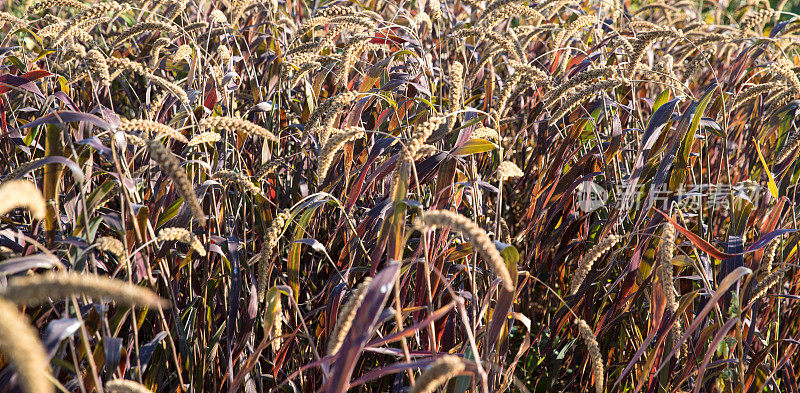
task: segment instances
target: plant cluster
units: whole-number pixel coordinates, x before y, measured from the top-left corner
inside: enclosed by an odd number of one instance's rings
[[[185,391],[308,392],[691,391],[696,392],[797,391],[800,362],[800,277],[796,218],[800,99],[800,17],[766,1],[506,0],[404,1],[152,0],[30,0],[11,3],[0,15],[0,354],[0,392],[170,392]]]

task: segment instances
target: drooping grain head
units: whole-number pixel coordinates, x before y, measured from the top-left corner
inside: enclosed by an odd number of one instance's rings
[[[18,311],[16,305],[5,298],[0,297],[0,351],[16,370],[22,390],[27,393],[54,393],[54,388],[47,378],[50,372],[49,358],[39,338],[39,334],[31,325],[27,317]]]
[[[502,182],[510,178],[520,177],[524,176],[524,172],[514,163],[510,161],[503,161],[498,167],[497,172],[497,176]]]
[[[171,43],[170,39],[162,37],[155,41],[152,46],[150,52],[150,60],[149,64],[150,68],[156,68],[160,59],[161,51]]]
[[[146,288],[130,284],[128,282],[92,274],[66,273],[49,273],[45,274],[17,277],[11,280],[8,286],[0,292],[0,297],[19,304],[35,305],[45,303],[50,299],[64,299],[74,296],[85,296],[96,299],[109,299],[123,306],[160,307],[169,307],[169,302],[161,298],[152,291]]]
[[[436,359],[415,382],[414,386],[409,391],[409,393],[432,393],[439,387],[447,383],[452,378],[456,376],[465,370],[464,360],[459,357],[450,355],[446,355]]]
[[[742,36],[746,35],[748,31],[753,29],[764,22],[768,20],[774,15],[775,11],[770,8],[766,8],[768,9],[763,9],[743,19],[740,25],[741,34]]]
[[[259,136],[271,141],[277,141],[278,139],[274,134],[262,127],[254,123],[244,119],[225,116],[216,116],[203,119],[200,122],[200,130],[214,130],[219,129],[247,133],[247,134]]]
[[[51,8],[62,7],[68,7],[73,8],[79,11],[85,10],[88,6],[82,2],[77,0],[40,0],[31,5],[28,9],[26,14],[28,15],[37,14],[41,12]]]
[[[761,266],[765,274],[769,274],[772,272],[773,266],[779,243],[780,243],[777,238],[769,243],[765,249],[762,257]]]
[[[350,142],[362,137],[365,135],[365,129],[358,127],[349,127],[339,132],[331,135],[327,140],[320,153],[317,174],[317,176],[320,182],[324,179],[333,163],[336,153],[348,142]]]
[[[603,239],[596,245],[590,249],[578,263],[578,268],[573,275],[570,286],[570,291],[568,292],[572,295],[578,291],[593,265],[602,255],[614,246],[617,242],[621,240],[621,237],[612,234]]]
[[[167,35],[174,34],[177,30],[177,26],[171,23],[167,23],[158,21],[150,21],[146,22],[140,22],[119,34],[112,45],[112,47],[119,46],[129,39],[143,33],[157,31]]]
[[[604,365],[597,340],[595,334],[586,322],[580,318],[575,321],[579,328],[580,334],[589,352],[593,371],[595,375],[595,391],[598,393],[604,393]]]
[[[187,44],[182,44],[184,45],[179,46],[177,50],[173,53],[172,57],[172,61],[177,63],[188,59],[192,56],[193,50],[191,46]]]
[[[123,243],[119,240],[115,238],[107,236],[103,236],[97,240],[97,245],[100,250],[105,251],[110,253],[116,257],[121,260],[125,257],[126,253]]]
[[[202,257],[206,256],[207,253],[202,243],[197,236],[184,228],[168,227],[160,230],[159,233],[158,240],[162,242],[177,241],[188,245]]]
[[[248,176],[240,172],[223,170],[215,173],[214,178],[221,180],[227,183],[233,183],[238,185],[242,190],[266,197],[266,196],[259,186],[252,182]]]
[[[127,133],[134,131],[140,132],[142,136],[149,138],[164,137],[172,138],[184,143],[189,143],[188,139],[182,134],[180,132],[169,126],[155,121],[144,119],[133,119],[129,120],[122,120],[117,130]]]
[[[272,343],[273,352],[277,353],[281,346],[282,341],[283,323],[283,310],[281,302],[281,290],[277,287],[272,287],[267,293],[267,304],[265,312],[265,318],[264,325],[265,329],[268,329],[273,338]]]
[[[212,23],[215,23],[221,25],[227,25],[228,23],[227,17],[225,15],[221,10],[215,9],[210,14],[210,19]]]
[[[457,213],[445,210],[431,210],[423,212],[415,221],[414,225],[417,230],[424,230],[429,228],[444,227],[449,227],[467,237],[474,248],[486,261],[500,279],[505,290],[512,293],[515,289],[515,285],[503,258],[484,230],[471,220]]]
[[[106,391],[110,393],[151,393],[151,391],[144,386],[136,382],[128,380],[122,380],[118,379],[107,382],[105,386]]]
[[[566,94],[576,89],[580,89],[589,85],[589,83],[597,79],[606,79],[612,77],[616,71],[611,67],[603,67],[582,72],[573,76],[547,92],[546,96],[542,100],[547,108],[551,108],[560,102],[560,99]]]
[[[371,282],[371,277],[366,277],[359,286],[352,291],[347,301],[341,308],[332,331],[329,337],[327,348],[328,355],[335,354],[339,349],[351,327],[359,307],[363,302],[369,286]]]
[[[556,122],[570,113],[576,108],[594,95],[619,86],[626,82],[626,80],[619,78],[612,78],[589,85],[577,91],[565,99],[565,104],[560,107],[553,114],[551,118],[551,122]]]
[[[258,285],[257,290],[259,302],[264,300],[265,292],[268,281],[267,275],[271,256],[274,248],[278,245],[278,242],[291,216],[290,212],[286,211],[278,214],[273,220],[265,236],[258,258]]]
[[[194,188],[186,173],[181,167],[179,162],[175,156],[170,152],[157,140],[147,140],[147,148],[150,153],[152,159],[157,162],[162,169],[173,182],[177,190],[189,207],[191,212],[201,225],[205,225],[207,219],[198,199],[195,193]]]
[[[100,83],[107,87],[111,86],[111,77],[108,71],[108,64],[102,53],[95,49],[90,49],[86,54],[86,63],[89,68],[89,71],[98,75],[100,79]]]
[[[658,252],[657,259],[657,273],[665,294],[667,305],[670,311],[674,313],[678,309],[678,304],[676,300],[675,289],[673,281],[673,275],[672,258],[674,254],[675,244],[675,228],[671,223],[667,223],[664,228],[661,241]]]
[[[475,138],[500,142],[500,136],[497,130],[489,127],[480,127],[475,130],[470,134],[470,138]]]
[[[18,208],[24,208],[29,210],[32,217],[39,220],[44,219],[46,212],[46,203],[41,192],[34,184],[26,180],[9,180],[0,184],[0,216],[5,215],[12,210]]]
[[[565,43],[569,39],[575,34],[582,29],[586,27],[594,25],[598,22],[597,17],[593,15],[582,15],[568,25],[556,36],[554,46],[555,49],[560,49]]]
[[[450,74],[451,87],[450,110],[451,112],[455,112],[461,109],[463,105],[464,81],[464,67],[460,62],[456,61],[451,65]],[[455,115],[448,118],[448,129],[452,129],[456,119]]]
[[[187,144],[189,146],[195,146],[204,144],[217,142],[221,140],[221,136],[219,133],[212,131],[206,131],[196,135],[189,140]]]
[[[765,295],[769,290],[781,281],[781,280],[789,270],[789,266],[785,266],[775,270],[764,277],[762,281],[759,283],[754,292],[752,300],[759,299]]]
[[[438,129],[440,125],[444,123],[444,118],[434,116],[415,128],[411,138],[406,144],[407,156],[403,157],[408,161],[411,161],[417,158],[419,148],[426,143],[427,139]]]

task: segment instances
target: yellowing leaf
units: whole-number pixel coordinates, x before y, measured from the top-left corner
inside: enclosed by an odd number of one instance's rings
[[[497,147],[494,143],[480,138],[475,138],[467,141],[461,146],[455,149],[451,154],[456,155],[468,155],[486,152],[496,149]]]
[[[753,139],[754,144],[760,161],[767,175],[768,179],[768,187],[771,194],[773,198],[777,199],[779,192],[770,169],[769,169],[760,149],[758,143]]]
[[[671,261],[672,266],[683,267],[694,266],[694,262],[690,257],[683,255],[678,255],[680,256],[675,256]]]

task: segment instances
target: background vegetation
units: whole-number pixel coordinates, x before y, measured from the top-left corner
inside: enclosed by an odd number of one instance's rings
[[[348,2],[148,0],[128,1],[39,0],[13,3],[0,16],[0,352],[0,392],[205,391],[379,392],[610,391],[797,392],[800,340],[797,203],[800,19],[784,1],[576,1],[352,1]],[[598,204],[585,204],[590,189],[597,191]]]

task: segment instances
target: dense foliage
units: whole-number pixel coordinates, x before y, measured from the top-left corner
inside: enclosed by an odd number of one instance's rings
[[[800,293],[796,223],[800,92],[800,17],[763,1],[491,1],[341,2],[156,0],[130,1],[38,0],[12,3],[0,16],[0,319],[0,392],[185,391],[392,392],[596,391],[795,392],[800,371]]]

